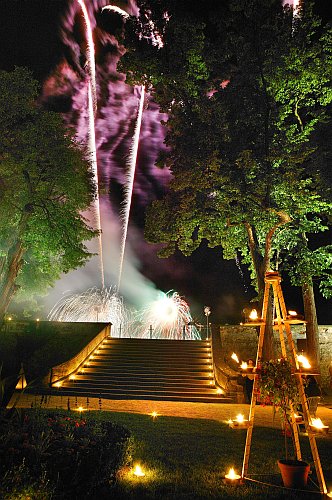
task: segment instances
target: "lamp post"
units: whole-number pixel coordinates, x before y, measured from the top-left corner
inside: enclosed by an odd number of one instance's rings
[[[206,317],[206,340],[208,340],[209,336],[209,315],[211,314],[211,310],[209,306],[205,306],[204,309],[204,313]]]

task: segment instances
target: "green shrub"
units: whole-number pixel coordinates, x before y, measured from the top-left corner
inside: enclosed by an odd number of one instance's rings
[[[61,498],[73,498],[80,495],[87,497],[109,485],[115,482],[117,472],[129,459],[130,446],[129,431],[125,428],[107,421],[97,421],[90,419],[85,419],[68,414],[30,410],[24,413],[21,419],[16,418],[5,422],[0,431],[0,476],[3,492],[7,494],[11,491],[32,486],[39,488],[47,483],[47,488]],[[26,480],[22,480],[23,474],[19,475],[15,473],[20,467],[24,468]],[[62,497],[64,491],[68,496]]]

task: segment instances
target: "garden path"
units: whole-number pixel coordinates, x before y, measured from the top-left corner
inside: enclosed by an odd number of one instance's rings
[[[198,418],[214,420],[222,422],[236,417],[237,413],[242,413],[248,419],[249,409],[249,404],[228,404],[181,402],[167,401],[137,400],[113,400],[93,398],[89,398],[87,406],[87,398],[79,397],[71,397],[69,401],[70,409],[81,407],[85,409],[96,410],[100,409],[104,411],[149,414],[156,411],[160,416],[172,416],[186,418]],[[58,408],[68,409],[68,398],[64,396],[37,396],[30,394],[24,394],[20,395],[16,393],[12,398],[8,406],[9,407],[13,406],[15,400],[18,396],[17,407],[27,407]],[[270,406],[263,406],[257,405],[255,413],[255,426],[268,427],[280,427],[280,421],[277,414],[273,419],[273,408]],[[328,435],[332,440],[332,404],[327,404],[318,406],[317,415],[331,429]]]

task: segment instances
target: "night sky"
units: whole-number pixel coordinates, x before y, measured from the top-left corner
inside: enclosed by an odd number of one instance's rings
[[[134,304],[134,295],[140,295],[141,283],[149,283],[166,292],[171,289],[176,290],[189,301],[194,318],[199,321],[204,321],[203,307],[212,306],[211,322],[233,323],[241,320],[241,310],[255,296],[247,270],[242,265],[240,269],[234,261],[222,261],[222,249],[209,249],[203,246],[188,258],[178,254],[167,260],[158,259],[156,255],[157,247],[143,242],[143,226],[145,206],[166,190],[169,177],[168,172],[157,170],[153,165],[159,149],[163,147],[163,132],[159,124],[160,114],[150,95],[143,118],[142,133],[129,232],[129,245],[130,266],[125,271],[123,280],[132,281],[137,279],[137,285],[122,295]],[[35,78],[39,80],[43,90],[43,102],[46,107],[65,113],[65,120],[79,130],[82,125],[75,118],[74,108],[79,109],[82,104],[78,90],[84,59],[82,53],[76,61],[72,49],[83,46],[82,20],[73,12],[77,10],[76,3],[65,0],[2,0],[0,8],[1,16],[1,34],[0,69],[11,70],[16,66],[25,66],[31,69]],[[124,168],[133,129],[138,96],[136,92],[125,85],[123,76],[116,75],[114,62],[117,49],[113,41],[96,44],[97,77],[103,98],[97,115],[96,132],[99,145],[98,156],[103,201],[102,216],[106,255],[105,267],[108,285],[116,284],[115,267],[117,239],[114,235],[120,230],[118,219]],[[58,283],[46,301],[45,312],[66,290],[83,291],[84,287],[99,286],[95,262],[86,268],[76,272]],[[316,293],[319,324],[332,324],[332,313],[330,304]],[[288,308],[303,309],[300,291],[284,282],[285,297]],[[110,33],[117,28],[118,20],[98,14],[96,20],[98,27]],[[332,2],[323,1],[317,3],[317,11],[326,17],[331,17]],[[61,76],[65,61],[65,74],[69,79],[69,87]],[[102,0],[89,3],[98,5],[99,9],[109,2]],[[71,38],[72,48],[64,41],[64,32]],[[132,280],[130,270],[135,268],[135,276]],[[78,133],[84,139],[84,130]],[[108,82],[111,76],[111,88]],[[123,7],[124,3],[117,3]]]

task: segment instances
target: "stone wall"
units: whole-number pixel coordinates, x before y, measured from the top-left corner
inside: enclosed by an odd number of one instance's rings
[[[332,325],[322,325],[319,327],[320,341],[320,352],[321,366],[322,380],[322,384],[325,389],[332,389]]]
[[[234,351],[242,362],[250,358],[256,359],[259,328],[238,326],[220,326],[220,337],[225,360],[232,368],[236,369],[238,365],[230,358]],[[330,370],[332,371],[332,326],[324,325],[320,325],[319,328],[322,387],[326,390],[332,388]],[[303,326],[292,326],[292,332],[296,347],[298,352],[305,351],[306,340],[305,329]],[[280,345],[277,341],[275,345]]]

